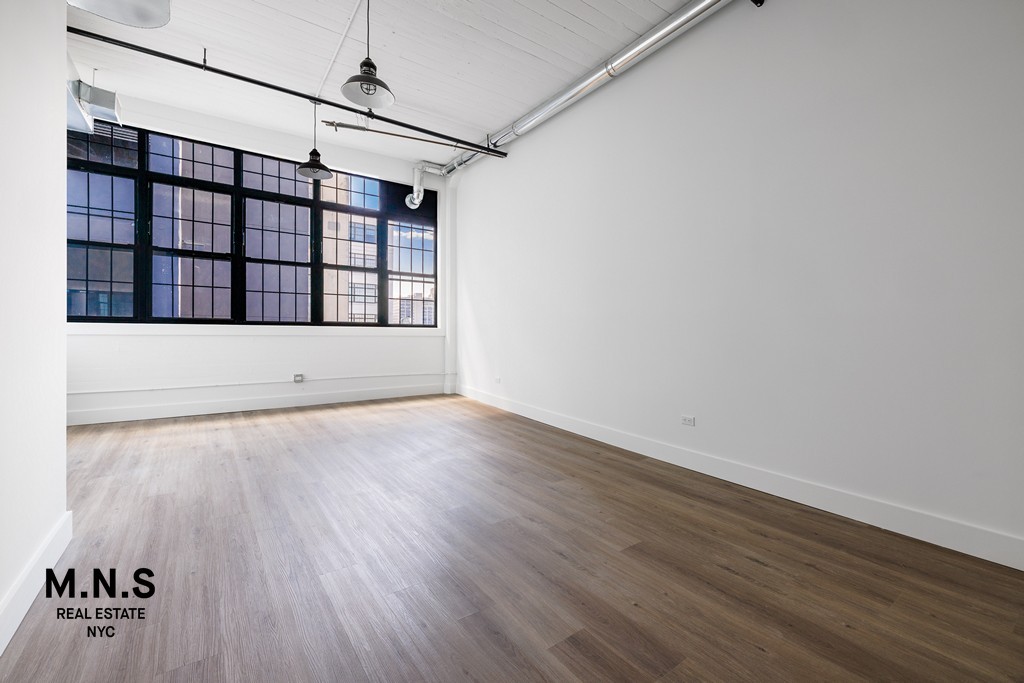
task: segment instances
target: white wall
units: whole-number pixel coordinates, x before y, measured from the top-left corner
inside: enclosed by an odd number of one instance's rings
[[[65,259],[64,174],[66,149],[64,140],[65,4],[60,0],[41,0],[37,2],[0,2],[0,80],[4,85],[3,106],[8,113],[22,112],[5,118],[0,133],[3,161],[0,165],[0,313],[0,517],[0,649],[2,653],[44,581],[44,568],[55,564],[71,538],[71,514],[66,509],[66,460],[64,418],[65,367],[64,310]]]
[[[505,161],[485,160],[467,170],[457,185],[459,391],[488,402],[669,461],[1016,567],[1024,569],[1024,265],[1024,87],[1024,2],[935,0],[871,1],[769,0],[762,9],[738,1],[626,74],[516,143]],[[681,414],[696,415],[696,427],[681,426]]]
[[[68,323],[68,380],[67,423],[76,424],[292,406],[435,393],[453,389],[454,362],[446,359],[447,297],[439,297],[437,329],[332,328]],[[126,123],[285,158],[304,159],[311,141],[128,98],[123,102]],[[321,137],[318,146],[326,163],[340,169],[392,181],[411,183],[413,166],[408,162],[335,146]],[[447,265],[444,192],[439,195],[438,257],[439,291],[444,292]],[[430,175],[425,182],[429,189],[443,189],[441,179]],[[306,381],[299,385],[291,382],[294,373],[304,373]]]

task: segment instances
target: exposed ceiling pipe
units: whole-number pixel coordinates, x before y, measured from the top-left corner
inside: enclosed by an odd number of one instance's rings
[[[627,70],[730,2],[732,0],[694,0],[672,15],[558,94],[550,98],[511,124],[488,137],[486,145],[493,148],[507,144],[553,116]],[[443,167],[443,175],[448,175],[479,158],[481,154],[476,151],[469,151],[458,156]],[[760,6],[764,0],[753,0],[755,5]]]
[[[408,207],[413,210],[418,209],[422,202],[425,195],[425,191],[423,183],[423,173],[430,173],[441,176],[445,175],[442,167],[424,162],[420,162],[414,169],[414,173],[413,192],[406,196],[405,202]]]

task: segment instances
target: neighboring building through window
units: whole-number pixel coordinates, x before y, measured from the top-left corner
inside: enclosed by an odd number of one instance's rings
[[[146,322],[272,323],[436,326],[436,212],[430,208],[412,213],[403,205],[408,186],[337,172],[330,181],[311,181],[296,174],[296,163],[198,141],[98,122],[94,134],[68,132],[67,213],[67,312],[69,321],[110,320]]]
[[[389,221],[388,239],[389,305],[388,319],[391,324],[435,326],[434,312],[435,308],[435,229],[429,225],[400,221]]]

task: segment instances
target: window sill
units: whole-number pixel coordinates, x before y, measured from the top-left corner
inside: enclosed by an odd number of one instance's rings
[[[182,337],[374,337],[445,337],[444,331],[440,327],[430,328],[322,326],[182,324],[138,323],[68,322],[66,328],[67,336],[159,336]]]

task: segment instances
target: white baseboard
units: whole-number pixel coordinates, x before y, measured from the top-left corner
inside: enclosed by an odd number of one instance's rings
[[[1024,571],[1024,538],[939,515],[741,463],[582,420],[502,397],[471,387],[459,385],[457,393],[490,405],[590,438],[734,483],[984,559]]]
[[[416,384],[363,388],[240,397],[236,396],[202,399],[197,395],[196,400],[170,400],[168,396],[181,396],[182,389],[146,392],[133,392],[132,402],[119,405],[76,408],[69,408],[67,412],[67,425],[76,425],[200,415],[255,410],[296,407],[389,398],[396,398],[443,393],[444,384],[441,380]]]
[[[45,582],[45,570],[56,565],[72,538],[72,511],[65,511],[40,545],[36,552],[28,561],[14,583],[0,602],[0,657],[5,650]]]

